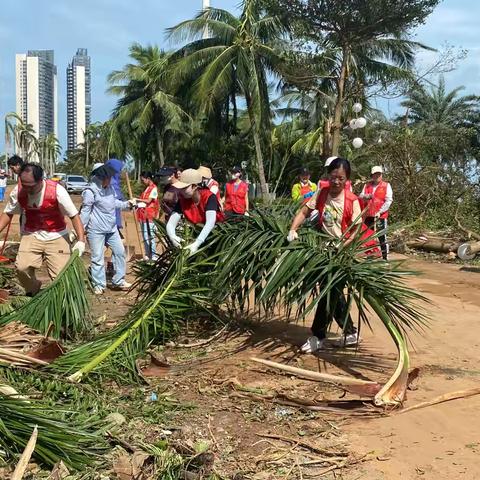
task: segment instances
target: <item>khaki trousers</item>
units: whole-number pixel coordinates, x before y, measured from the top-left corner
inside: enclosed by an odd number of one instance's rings
[[[51,279],[55,279],[66,264],[70,258],[71,250],[70,244],[66,236],[47,241],[38,240],[34,235],[26,235],[22,236],[16,260],[17,275],[20,282],[28,295],[35,295],[40,289],[41,283],[36,277],[35,270],[42,266],[43,261],[45,261],[48,273]]]

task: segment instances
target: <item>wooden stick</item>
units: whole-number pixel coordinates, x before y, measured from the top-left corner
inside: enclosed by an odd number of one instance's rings
[[[275,362],[254,357],[253,356],[250,360],[264,365],[282,370],[292,374],[306,378],[311,380],[320,381],[342,385],[374,386],[377,386],[376,382],[362,380],[351,377],[346,377],[322,373],[316,372],[282,364]]]
[[[410,411],[419,409],[454,400],[462,398],[465,398],[480,394],[480,388],[478,387],[472,389],[460,391],[453,392],[439,396],[431,400],[420,403],[399,411],[399,415]]]
[[[135,214],[135,212],[133,212],[134,219],[138,241],[140,245],[140,251],[143,258],[145,255],[145,250],[144,252],[143,242],[141,238],[140,231],[138,223],[138,220]],[[127,186],[127,188],[130,199],[134,198],[129,178],[128,172],[126,171],[125,170],[125,175]]]
[[[20,480],[22,479],[31,457],[36,445],[37,438],[38,434],[38,428],[39,427],[35,426],[32,434],[29,440],[11,477],[11,480]]]

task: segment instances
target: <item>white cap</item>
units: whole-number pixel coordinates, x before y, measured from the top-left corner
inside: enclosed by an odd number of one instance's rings
[[[103,163],[95,163],[92,168],[92,172],[94,171],[98,168],[104,165]]]
[[[185,188],[191,185],[199,185],[202,181],[202,174],[196,169],[186,169],[181,173],[179,181],[175,183],[175,187],[180,189]]]
[[[324,164],[324,167],[328,167],[332,162],[334,160],[338,158],[337,156],[332,156],[328,158],[327,158]]]
[[[373,166],[371,170],[371,175],[378,173],[383,173],[383,168],[380,166]]]

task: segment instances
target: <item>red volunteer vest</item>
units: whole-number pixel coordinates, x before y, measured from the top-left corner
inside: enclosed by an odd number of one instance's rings
[[[368,182],[365,187],[364,193],[368,195],[373,195],[372,199],[362,202],[362,209],[367,208],[366,217],[374,217],[379,211],[383,205],[385,201],[387,192],[388,182],[381,181],[378,185],[374,192],[374,186],[372,182]],[[379,216],[383,219],[388,218],[389,213],[388,210]]]
[[[35,232],[40,230],[44,230],[50,232],[58,232],[66,229],[66,225],[64,217],[59,207],[57,197],[57,183],[50,180],[45,180],[45,190],[42,205],[34,207],[28,205],[28,195],[26,191],[19,186],[18,201],[25,213],[26,220],[25,221],[24,230],[28,232]]]
[[[225,199],[225,205],[224,207],[225,211],[230,211],[241,215],[245,214],[246,210],[246,202],[245,198],[247,194],[248,190],[248,184],[242,180],[235,190],[235,181],[231,180],[226,184]]]
[[[159,204],[158,199],[154,199],[150,204],[145,207],[138,208],[137,212],[137,219],[141,222],[153,221],[154,219],[158,218],[159,212]],[[140,200],[149,200],[151,193],[156,187],[155,185],[150,185],[152,186],[148,186],[140,196]]]
[[[197,205],[192,199],[187,199],[180,197],[179,201],[183,213],[185,217],[190,223],[194,224],[205,223],[206,221],[206,212],[205,208],[210,196],[215,195],[207,188],[203,188],[199,190],[200,196],[200,200]],[[216,217],[216,222],[219,223],[223,222],[225,219],[223,212],[217,210]]]
[[[351,232],[346,231],[352,226],[353,220],[353,205],[354,201],[359,199],[356,195],[346,189],[344,191],[344,206],[341,227],[342,233],[346,234],[347,239]],[[369,229],[362,223],[361,226],[361,238],[364,242],[363,246],[371,248],[372,249],[365,253],[372,255],[379,256],[380,252],[377,240],[369,238],[375,233]],[[318,228],[321,229],[323,221],[323,215],[327,199],[329,192],[329,188],[323,188],[317,196],[316,208],[319,212],[318,219]]]

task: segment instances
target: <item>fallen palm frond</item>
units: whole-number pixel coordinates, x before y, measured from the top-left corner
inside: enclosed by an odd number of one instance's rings
[[[12,475],[11,480],[22,480],[24,474],[29,462],[33,452],[35,448],[38,435],[38,426],[35,425],[34,429],[30,438],[22,454]]]
[[[135,360],[144,354],[151,345],[169,340],[177,331],[182,322],[195,311],[208,309],[209,289],[204,286],[203,274],[197,264],[185,262],[185,255],[177,251],[170,251],[167,256],[162,257],[157,268],[153,267],[156,282],[145,282],[145,291],[125,320],[110,331],[106,332],[94,340],[78,347],[56,361],[50,366],[54,371],[70,375],[71,380],[78,381],[91,372],[106,374],[120,381],[133,380],[138,377],[138,373]]]
[[[403,269],[400,263],[386,263],[381,260],[365,259],[365,249],[360,239],[345,247],[336,248],[331,245],[329,238],[312,228],[302,228],[299,240],[289,245],[285,239],[289,229],[291,218],[286,210],[273,212],[260,212],[241,222],[221,224],[217,229],[207,252],[217,257],[213,290],[217,302],[232,302],[235,308],[247,309],[252,298],[256,305],[263,305],[267,312],[282,306],[288,311],[295,309],[296,317],[303,317],[314,309],[321,299],[325,299],[329,310],[333,312],[336,300],[335,292],[347,292],[349,306],[355,304],[359,313],[359,323],[370,325],[369,313],[374,312],[383,323],[394,340],[399,352],[399,363],[392,377],[374,398],[377,405],[399,405],[403,401],[407,384],[409,362],[405,334],[410,329],[423,327],[426,317],[416,304],[427,300],[403,283],[404,278],[415,273]]]
[[[0,409],[2,413],[0,421],[0,446],[2,453],[8,461],[15,461],[25,448],[30,438],[33,428],[38,425],[38,435],[33,457],[44,464],[52,466],[61,460],[71,468],[78,469],[90,464],[99,458],[99,454],[107,448],[102,436],[78,424],[72,417],[64,420],[63,416],[67,413],[57,408],[48,407],[31,400],[27,401],[0,393]]]
[[[87,292],[88,288],[87,274],[82,260],[74,253],[69,261],[57,278],[28,302],[17,309],[0,317],[0,326],[5,325],[13,321],[21,322],[44,334],[48,333],[55,338],[65,337],[72,338],[89,330],[90,324],[88,319],[89,301]]]

